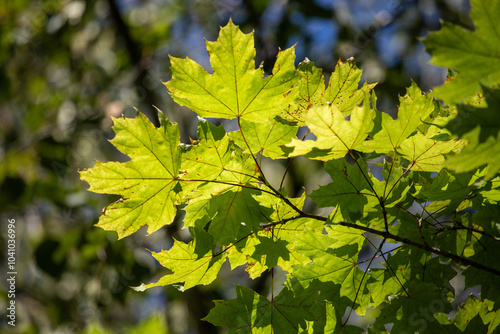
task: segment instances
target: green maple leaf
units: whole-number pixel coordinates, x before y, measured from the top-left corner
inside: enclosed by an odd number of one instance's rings
[[[427,254],[416,249],[412,249],[407,247],[403,247],[398,249],[391,254],[386,255],[386,260],[383,264],[385,268],[371,268],[367,286],[370,292],[373,305],[377,306],[398,296],[404,298],[413,297],[406,289],[412,281],[418,281],[433,284],[433,289],[441,293],[441,297],[440,304],[448,304],[447,298],[447,294],[452,292],[448,282],[456,275],[456,272],[448,266],[441,264],[437,257],[431,258],[431,255]],[[396,249],[396,244],[390,246]]]
[[[280,52],[272,74],[266,77],[261,67],[256,68],[252,33],[245,35],[230,21],[215,42],[206,42],[214,74],[208,73],[191,59],[171,58],[173,77],[166,85],[175,101],[191,108],[202,117],[237,118],[239,130],[228,134],[223,128],[200,118],[197,137],[189,145],[180,144],[177,127],[160,114],[161,127],[156,130],[141,113],[135,119],[115,118],[113,145],[132,159],[124,163],[96,163],[95,167],[80,173],[92,191],[121,195],[122,199],[107,207],[97,226],[116,231],[121,239],[147,224],[149,234],[174,220],[177,205],[185,205],[184,227],[188,227],[193,238],[189,244],[175,240],[172,248],[152,254],[168,271],[158,282],[139,286],[137,290],[166,285],[180,286],[181,290],[213,283],[227,257],[232,269],[244,265],[251,278],[259,277],[263,272],[279,266],[287,273],[287,279],[280,293],[266,298],[247,288],[236,286],[236,299],[220,301],[205,319],[217,325],[229,327],[232,333],[360,333],[362,328],[344,325],[345,312],[349,307],[363,317],[370,306],[381,312],[368,332],[386,332],[385,325],[393,323],[392,332],[415,331],[443,332],[496,330],[500,322],[500,290],[497,283],[499,247],[499,178],[493,178],[500,168],[500,125],[496,116],[500,107],[500,90],[483,87],[485,97],[469,97],[466,104],[445,108],[413,84],[401,98],[397,120],[376,110],[376,95],[368,93],[374,85],[358,85],[361,73],[351,61],[338,63],[326,88],[324,74],[308,59],[294,69],[294,48]],[[277,159],[298,156],[326,161],[325,169],[334,181],[317,189],[308,196],[322,208],[335,208],[327,219],[304,209],[305,191],[300,198],[287,198],[286,192],[270,186],[257,163],[259,155]],[[481,285],[481,305],[470,300],[455,322],[446,318],[454,292],[449,282],[456,274],[445,251],[463,258],[456,264],[472,263],[462,272],[467,286]],[[451,31],[458,32],[468,44],[473,36],[483,34],[487,21],[482,19],[475,34],[447,27],[427,40],[434,44]],[[456,67],[460,75],[438,93],[456,86],[464,90],[471,89],[471,70]],[[301,141],[296,138],[297,126],[307,125],[318,139]],[[355,151],[388,155],[386,162],[368,162],[365,156]],[[378,250],[367,260],[365,251],[369,243]],[[459,116],[467,112],[473,121],[462,125]],[[372,241],[384,239],[384,251]],[[414,204],[420,205],[419,214],[409,208]],[[369,271],[359,269],[369,260]],[[496,13],[500,6],[494,5],[491,12]],[[372,261],[384,267],[375,269]],[[440,305],[434,312],[429,305]],[[444,156],[462,150],[460,154]]]
[[[257,231],[261,223],[267,222],[266,217],[270,215],[272,211],[269,209],[260,205],[256,198],[260,194],[256,190],[241,188],[236,191],[229,191],[214,197],[210,200],[207,212],[212,219],[209,228],[209,232],[215,239],[218,244],[228,245],[238,240],[239,232],[242,225],[247,227],[253,231]]]
[[[368,95],[366,95],[363,106],[354,108],[350,117],[350,120],[346,120],[346,115],[334,105],[330,106],[320,106],[310,108],[303,116],[303,121],[316,136],[317,140],[308,140],[304,141],[293,138],[291,142],[282,149],[287,152],[290,157],[302,155],[308,158],[323,160],[330,160],[344,157],[347,153],[358,148],[365,140],[368,134],[373,129],[373,120],[374,114],[370,107]]]
[[[409,168],[404,169],[398,156],[395,156],[391,162],[385,162],[383,166],[382,173],[383,179],[379,180],[370,173],[368,175],[370,178],[373,189],[378,198],[383,202],[386,209],[391,208],[398,204],[402,207],[408,193],[412,187],[411,177],[413,172]],[[411,205],[412,202],[408,203]]]
[[[425,178],[422,174],[417,187],[418,189],[417,198],[422,201],[434,201],[449,200],[453,201],[452,207],[457,207],[459,203],[463,201],[476,187],[475,185],[483,174],[478,171],[459,174],[455,174],[443,169],[435,176],[431,178]]]
[[[181,161],[181,152],[178,146],[180,137],[177,126],[166,119],[163,113],[159,113],[161,127],[156,129],[143,114],[138,111],[136,119],[124,118],[115,118],[113,129],[117,136],[110,142],[122,152],[130,157],[131,161],[123,163],[113,162],[102,163],[96,162],[95,167],[80,172],[81,178],[90,184],[89,190],[94,192],[121,195],[122,199],[106,207],[97,225],[106,230],[117,231],[119,238],[130,235],[146,224],[150,233],[173,221],[177,211],[175,205],[179,203],[179,199],[181,188],[178,182],[178,178]]]
[[[461,333],[495,333],[496,328],[500,325],[500,310],[490,311],[492,307],[491,303],[477,299],[474,295],[470,295],[467,299],[466,302],[461,305],[453,319],[449,319],[445,314],[440,314],[436,317],[440,323],[449,325],[451,334],[455,332],[457,327]]]
[[[298,67],[301,79],[298,84],[298,98],[295,105],[293,105],[284,112],[284,117],[292,121],[296,121],[303,126],[303,114],[312,106],[322,106],[333,105],[344,114],[344,117],[348,116],[355,106],[359,105],[363,100],[365,93],[367,93],[376,85],[364,83],[362,87],[358,89],[358,85],[361,78],[362,71],[358,69],[352,60],[345,62],[338,62],[329,80],[328,86],[325,89],[325,78],[321,69],[317,68],[313,62],[306,58]]]
[[[175,240],[173,246],[167,251],[163,250],[157,253],[152,254],[160,264],[173,272],[164,276],[155,283],[144,284],[134,289],[138,291],[143,291],[152,287],[179,284],[183,285],[182,290],[186,290],[197,285],[206,285],[212,283],[215,279],[226,257],[224,251],[216,255],[213,251],[215,245],[214,240],[203,229],[193,229],[193,236],[194,240],[188,244]]]
[[[465,142],[462,140],[440,141],[431,139],[421,133],[417,133],[401,143],[400,148],[396,151],[410,162],[412,171],[421,171],[438,172],[444,167],[445,159],[445,154],[452,152],[458,152],[465,146]]]
[[[271,332],[271,330],[264,331],[264,327],[269,326],[268,321],[264,316],[269,312],[270,302],[264,297],[259,295],[255,292],[247,287],[236,285],[236,298],[232,300],[221,300],[215,301],[216,305],[204,319],[217,326],[225,326],[231,328],[233,333],[262,333]]]
[[[446,157],[445,166],[454,172],[461,173],[470,171],[479,167],[487,165],[488,169],[485,179],[488,180],[494,177],[500,169],[500,131],[496,137],[488,137],[484,142],[480,142],[481,130],[479,126],[462,137],[468,142],[467,146],[459,153]]]
[[[451,228],[439,234],[438,234],[434,240],[439,245],[440,249],[456,254],[460,256],[464,256],[465,248],[476,241],[474,236],[468,231],[464,228],[460,229]]]
[[[495,235],[482,235],[476,234],[472,237],[479,241],[474,243],[465,252],[469,259],[480,263],[499,272],[500,270],[500,265],[497,260],[500,255],[500,243],[497,232]],[[497,283],[498,279],[498,274],[497,274],[469,266],[463,273],[465,280],[467,286],[481,285],[481,293],[482,299],[491,301],[500,302],[500,288]],[[475,215],[472,215],[472,222],[474,222]]]
[[[340,292],[341,298],[334,301],[337,307],[341,307],[354,306],[357,313],[363,315],[366,310],[370,295],[366,293],[366,281],[363,272],[358,267],[357,260],[357,256],[366,239],[361,231],[337,225],[334,225],[326,230],[328,234],[326,235],[310,231],[306,231],[302,234],[295,237],[294,250],[307,256],[311,259],[310,263],[295,265],[293,268],[293,278],[299,282],[302,286],[307,286],[315,280],[335,285],[334,289]]]
[[[400,97],[400,106],[398,112],[398,117],[395,121],[387,114],[376,111],[375,124],[372,135],[372,140],[366,140],[363,144],[358,146],[358,150],[365,152],[387,153],[398,148],[404,141],[408,137],[415,132],[422,123],[434,110],[434,105],[431,97],[423,95],[417,85],[414,82],[411,87],[407,89],[407,93],[404,97]]]
[[[265,123],[257,123],[244,120],[241,120],[241,131],[229,132],[230,139],[247,153],[253,153],[262,152],[262,155],[275,159],[281,159],[285,158],[284,153],[280,147],[290,142],[291,138],[295,137],[297,132],[298,127],[286,121],[277,118]],[[245,137],[245,140],[242,134],[243,133]]]
[[[183,189],[187,196],[187,192],[191,191],[191,197],[195,198],[200,197],[205,198],[210,197],[210,194],[219,194],[239,186],[246,184],[252,180],[257,181],[255,174],[255,163],[249,156],[242,153],[230,140],[222,126],[216,126],[206,120],[200,119],[198,126],[198,140],[191,145],[184,147],[181,169],[183,174],[179,181],[183,183]]]
[[[265,261],[262,261],[266,267],[271,268],[278,265],[278,261],[282,261],[286,262],[290,260],[290,253],[287,247],[289,242],[280,238],[276,239],[272,237],[262,236],[258,236],[259,244],[255,245],[255,250],[251,257],[256,257],[265,258]]]
[[[491,179],[500,169],[500,123],[499,119],[500,97],[500,90],[483,87],[484,95],[484,100],[488,106],[481,105],[478,107],[466,104],[461,104],[457,106],[458,112],[457,116],[448,123],[447,127],[450,131],[459,135],[465,140],[468,141],[468,145],[459,153],[453,155],[449,155],[446,161],[446,167],[459,173],[472,170],[478,167],[486,165],[489,167],[486,179]]]
[[[485,202],[487,202],[491,204],[497,204],[500,200],[500,177],[496,177],[489,182],[488,188],[486,188],[481,191],[481,195],[485,200]]]
[[[241,265],[247,264],[246,270],[251,278],[259,277],[264,271],[275,266],[279,266],[284,270],[288,272],[293,272],[293,265],[301,263],[306,263],[310,261],[309,258],[294,250],[295,237],[303,233],[307,230],[313,230],[320,234],[323,229],[323,222],[316,220],[301,218],[299,219],[292,219],[284,223],[269,227],[251,235],[246,239],[234,244],[228,251],[228,256],[231,263],[231,268]],[[282,200],[265,193],[257,197],[261,206],[274,210],[269,217],[270,221],[275,222],[294,217],[297,213],[293,209]],[[305,198],[305,192],[300,198],[289,198],[290,202],[298,208],[302,208]]]
[[[259,234],[263,236],[268,240],[272,240],[276,244],[273,249],[275,249],[274,256],[270,259],[276,259],[277,261],[271,263],[264,251],[272,248],[266,248],[259,245],[256,246],[256,250],[252,255],[253,259],[260,255],[260,262],[269,267],[274,263],[289,273],[293,272],[293,267],[298,264],[304,264],[310,261],[309,257],[306,256],[295,248],[297,237],[305,233],[313,231],[320,234],[324,227],[324,224],[320,221],[302,218],[300,219],[295,219],[279,225],[274,228],[274,230],[260,232]],[[283,247],[278,249],[278,242],[280,242],[286,246],[286,251]],[[264,258],[265,262],[261,259]]]
[[[201,199],[198,199],[194,201],[189,201],[189,205],[183,208],[185,215],[183,220],[184,228],[193,227],[197,227],[202,228],[208,224],[211,218],[208,214],[208,210],[209,206],[210,198],[205,198]]]
[[[215,306],[204,319],[217,326],[224,326],[231,329],[230,333],[301,333],[313,326],[313,321],[319,316],[317,311],[318,307],[317,302],[324,308],[324,304],[319,301],[318,294],[313,288],[300,290],[289,287],[285,287],[280,293],[271,300],[269,300],[250,289],[242,286],[236,285],[236,298],[231,300],[219,300],[215,301]],[[316,298],[311,292],[316,292]],[[312,329],[306,332],[312,333]]]
[[[452,213],[463,210],[471,206],[470,198],[475,198],[478,192],[482,191],[483,187],[479,187],[485,174],[483,170],[458,174],[450,173],[447,169],[442,169],[436,176],[431,177],[420,174],[418,182],[415,187],[415,199],[422,204],[422,215],[426,216],[430,214],[428,218],[430,223],[434,224],[439,217]]]
[[[258,231],[261,224],[267,222],[266,217],[272,214],[272,209],[266,207],[261,205],[258,200],[260,194],[258,190],[241,187],[235,187],[235,190],[230,190],[211,198],[192,201],[185,209],[186,213],[185,223],[184,227],[196,226],[203,229],[208,223],[208,231],[214,238],[217,244],[225,245],[229,245],[235,242],[242,237],[240,231],[243,227],[246,234]]]
[[[500,102],[500,89],[493,89],[483,86],[482,89],[484,95],[476,101],[470,101],[470,99],[464,103],[457,105],[457,115],[446,124],[446,128],[451,132],[460,136],[472,131],[478,126],[481,128],[480,137],[481,142],[485,141],[488,137],[496,137],[500,129],[500,120],[499,116]]]
[[[444,21],[440,31],[431,34],[424,40],[427,50],[432,56],[431,64],[451,68],[458,71],[458,76],[440,87],[434,89],[434,95],[449,104],[456,103],[480,92],[482,85],[490,87],[500,82],[500,32],[497,21],[500,16],[500,3],[495,0],[471,0],[471,17],[475,25],[475,32],[469,31]]]
[[[381,311],[380,315],[376,319],[374,326],[381,324],[394,323],[391,331],[395,333],[405,332],[423,332],[430,327],[429,323],[434,323],[439,326],[440,332],[446,332],[433,316],[434,309],[430,307],[431,303],[439,303],[439,309],[436,308],[438,312],[448,312],[452,309],[450,304],[442,302],[442,297],[439,290],[435,288],[434,283],[427,283],[416,281],[410,281],[406,287],[410,297],[402,296],[395,296],[391,297],[390,301]],[[424,304],[428,307],[423,307]]]
[[[309,197],[318,204],[318,207],[338,207],[332,214],[332,220],[336,221],[345,219],[353,222],[358,220],[370,211],[380,211],[375,208],[380,203],[373,191],[373,183],[365,177],[366,169],[366,164],[361,159],[358,166],[351,166],[344,160],[332,160],[325,163],[325,169],[333,179],[332,183],[320,187],[311,193]],[[340,217],[334,217],[339,213]]]
[[[296,241],[295,237],[303,233],[309,228],[313,228],[320,232],[323,224],[313,221],[305,219],[297,219],[276,227],[272,230],[264,230],[255,235],[250,236],[243,242],[238,243],[228,250],[228,255],[232,268],[241,265],[247,264],[246,270],[252,279],[259,277],[264,271],[277,266],[288,272],[293,272],[293,266],[297,264],[308,263],[310,260],[307,256],[297,251],[294,247]]]
[[[293,86],[299,79],[294,66],[294,48],[287,49],[279,53],[271,75],[264,78],[264,70],[260,67],[255,70],[255,51],[253,41],[253,33],[244,34],[230,20],[227,25],[221,29],[218,40],[214,42],[206,42],[208,52],[213,70],[213,74],[207,73],[200,65],[188,58],[182,59],[171,57],[172,71],[172,79],[166,85],[174,100],[181,105],[187,106],[194,111],[201,117],[226,118],[237,118],[257,122],[265,122],[277,115],[294,100],[294,93],[290,93]]]

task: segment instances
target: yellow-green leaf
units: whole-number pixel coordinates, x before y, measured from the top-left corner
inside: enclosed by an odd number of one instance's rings
[[[136,119],[126,118],[115,118],[113,128],[117,136],[110,142],[122,152],[130,157],[130,161],[123,163],[116,162],[96,163],[95,167],[80,172],[81,178],[90,184],[89,190],[98,193],[114,194],[121,195],[121,199],[109,205],[104,209],[97,225],[106,230],[116,231],[120,239],[135,232],[141,227],[148,224],[148,234],[153,232],[173,221],[177,211],[175,206],[178,202],[178,194],[181,190],[178,179],[181,157],[179,146],[179,132],[177,126],[168,121],[162,113],[160,113],[161,128],[155,128],[143,114],[138,112]]]
[[[294,100],[295,93],[290,94],[292,87],[299,79],[294,63],[295,56],[293,47],[279,53],[271,75],[265,77],[262,67],[255,68],[255,51],[253,41],[253,33],[245,34],[230,20],[227,25],[221,29],[218,40],[214,42],[206,42],[212,68],[214,74],[209,74],[198,64],[189,58],[183,59],[171,57],[172,73],[172,79],[165,84],[176,102],[193,110],[201,117],[224,118],[230,119],[239,118],[255,122],[265,122],[277,115]]]

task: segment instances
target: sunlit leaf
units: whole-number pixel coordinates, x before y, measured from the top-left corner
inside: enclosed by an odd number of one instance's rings
[[[100,163],[80,174],[92,191],[123,196],[104,211],[97,226],[118,232],[119,238],[131,234],[146,224],[150,233],[178,218],[189,231],[191,239],[186,243],[187,230],[176,232],[172,247],[152,254],[168,272],[155,283],[141,285],[137,290],[170,284],[181,290],[213,283],[227,258],[231,269],[259,280],[257,286],[271,286],[266,294],[236,285],[236,299],[217,301],[205,320],[229,328],[230,333],[362,333],[364,329],[352,324],[355,312],[368,325],[367,333],[406,332],[455,333],[459,331],[494,333],[499,326],[500,224],[499,157],[499,90],[483,86],[483,94],[466,96],[472,73],[463,63],[472,57],[459,54],[451,63],[457,65],[458,77],[437,91],[449,102],[455,94],[445,87],[460,87],[464,103],[449,107],[425,94],[413,83],[401,99],[396,119],[378,110],[373,85],[358,85],[362,73],[351,60],[338,63],[325,88],[325,75],[307,58],[295,71],[293,48],[280,52],[271,75],[265,76],[262,67],[256,68],[252,34],[245,35],[230,21],[215,42],[207,42],[213,75],[189,59],[171,58],[173,78],[166,84],[176,102],[191,108],[202,117],[236,118],[237,131],[229,132],[200,117],[196,138],[181,144],[177,127],[160,114],[161,126],[155,129],[141,113],[134,119],[115,119],[113,144],[129,157],[131,161]],[[427,40],[439,50],[438,41],[454,32],[458,33],[446,42],[477,47],[470,54],[492,51],[482,41],[485,26],[494,26],[481,17],[474,33],[447,26]],[[458,298],[454,282],[458,271],[465,279],[465,288],[480,287],[480,299],[469,298],[453,319],[448,316]],[[300,170],[315,182],[295,183],[285,189],[280,181]],[[499,7],[487,1],[473,0],[473,19],[490,4],[492,18]],[[305,125],[316,139],[296,137]],[[436,51],[436,60],[449,52]],[[322,165],[326,174],[313,172]],[[470,38],[478,36],[482,48]],[[186,215],[176,215],[178,205]],[[464,123],[464,114],[471,120]],[[289,161],[270,161],[285,158]]]
[[[159,279],[157,283],[144,284],[134,289],[141,291],[154,287],[159,286],[178,284],[182,284],[182,290],[186,290],[197,285],[206,285],[212,283],[215,279],[226,257],[225,253],[216,254],[214,251],[215,245],[213,239],[204,230],[198,229],[193,232],[194,241],[188,244],[175,240],[173,246],[168,250],[152,254],[160,264],[173,272],[166,275]]]
[[[434,140],[427,137],[420,133],[417,134],[403,141],[398,152],[410,162],[412,171],[424,171],[437,172],[442,168],[445,162],[445,154],[452,152],[458,152],[464,147],[465,142],[460,140],[442,141]]]
[[[377,112],[375,119],[374,133],[372,140],[365,141],[358,149],[364,152],[368,152],[387,153],[398,148],[412,133],[416,131],[418,127],[427,117],[434,110],[434,106],[430,97],[423,95],[414,82],[411,87],[407,89],[407,94],[400,98],[400,105],[397,119],[393,120],[388,114]]]
[[[299,64],[298,69],[301,78],[298,84],[299,95],[296,103],[287,108],[284,114],[285,118],[303,125],[303,115],[311,106],[335,106],[345,117],[349,115],[355,106],[359,105],[363,100],[364,94],[369,92],[375,85],[364,83],[358,90],[358,85],[361,78],[362,71],[358,69],[352,60],[337,63],[334,71],[330,77],[328,84],[325,89],[325,77],[321,69],[318,69],[312,61],[307,58]]]
[[[247,153],[254,153],[261,152],[265,156],[274,159],[286,158],[281,147],[289,142],[296,135],[298,127],[291,123],[277,118],[265,123],[258,123],[242,120],[241,123],[241,131],[230,132],[229,135],[232,140]]]
[[[346,114],[334,105],[313,107],[308,110],[303,117],[304,124],[316,135],[317,140],[309,140],[303,141],[294,138],[283,150],[287,151],[289,156],[295,156],[302,155],[311,159],[328,160],[344,157],[347,153],[358,148],[362,144],[373,127],[373,121],[374,113],[370,108],[368,96],[365,96],[365,100],[363,106],[354,108],[349,120],[345,120]]]
[[[294,94],[289,94],[295,82],[299,80],[294,64],[295,55],[293,47],[280,52],[274,66],[272,75],[264,77],[264,72],[261,67],[255,68],[255,51],[253,41],[253,33],[244,34],[230,20],[226,27],[221,29],[218,40],[214,42],[206,42],[213,71],[211,75],[198,64],[189,58],[183,59],[171,57],[172,71],[172,79],[166,85],[176,103],[189,107],[201,117],[239,118],[255,122],[267,122],[288,106],[294,98]]]
[[[138,113],[136,119],[122,118],[114,119],[115,124],[113,129],[117,135],[110,143],[132,159],[126,163],[110,162],[104,163],[96,162],[95,167],[81,172],[81,178],[90,184],[89,190],[98,193],[104,193],[122,195],[121,199],[105,208],[97,226],[117,232],[120,239],[135,232],[141,227],[147,224],[149,234],[173,221],[177,211],[175,206],[178,202],[178,194],[181,189],[178,181],[181,159],[181,152],[179,148],[179,134],[177,126],[171,123],[160,112],[161,128],[155,128],[143,114]]]

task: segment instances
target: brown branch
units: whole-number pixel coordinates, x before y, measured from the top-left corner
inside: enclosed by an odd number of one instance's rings
[[[348,222],[340,222],[339,225],[353,228],[381,236],[385,239],[391,239],[432,253],[449,258],[461,264],[473,267],[477,269],[485,271],[495,275],[500,276],[500,270],[486,266],[480,263],[440,249],[426,244],[421,244],[405,237],[399,236],[386,231],[382,231]],[[329,218],[300,212],[299,215],[276,222],[271,223],[261,226],[263,228],[279,225],[300,218],[310,218],[326,222]]]
[[[432,246],[421,244],[410,239],[393,234],[386,231],[381,231],[352,223],[344,222],[340,222],[339,225],[350,227],[372,233],[381,236],[385,238],[392,239],[402,243],[408,245],[439,255],[449,258],[461,264],[471,266],[478,269],[491,273],[495,275],[500,276],[500,270],[486,266],[480,263],[440,249]]]

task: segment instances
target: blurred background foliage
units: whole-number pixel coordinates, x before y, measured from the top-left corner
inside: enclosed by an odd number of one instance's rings
[[[103,207],[118,198],[88,193],[86,184],[79,180],[78,171],[93,166],[94,161],[126,160],[106,141],[113,137],[111,116],[135,116],[134,106],[146,113],[154,124],[159,124],[154,105],[179,124],[183,142],[196,137],[196,117],[193,113],[174,104],[162,83],[170,79],[168,55],[191,58],[210,69],[203,39],[216,40],[219,29],[231,18],[245,32],[255,31],[258,66],[262,61],[267,72],[272,68],[278,49],[296,45],[297,64],[307,56],[329,75],[338,60],[354,57],[358,66],[364,70],[363,81],[377,82],[378,108],[391,113],[396,110],[398,96],[414,79],[424,91],[441,84],[446,76],[446,70],[428,64],[429,57],[419,39],[440,26],[439,20],[444,19],[471,29],[468,0],[367,0],[221,0],[15,0],[0,3],[0,200],[2,272],[8,272],[5,266],[7,219],[16,219],[17,262],[16,301],[17,318],[15,330],[8,326],[6,316],[0,319],[0,332],[34,333],[217,333],[217,329],[199,319],[207,314],[213,299],[234,297],[233,282],[249,285],[264,295],[269,288],[269,277],[250,282],[243,270],[224,274],[213,286],[180,292],[173,288],[153,289],[139,294],[128,287],[152,281],[163,273],[148,252],[170,248],[173,237],[184,240],[189,237],[182,230],[181,217],[173,224],[147,237],[145,230],[117,242],[115,235],[94,227]],[[321,179],[299,163],[291,170],[290,187],[297,192],[305,185],[309,192]],[[5,310],[9,301],[3,292],[0,299],[0,309]],[[6,292],[7,282],[2,280],[0,290]]]

